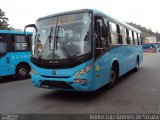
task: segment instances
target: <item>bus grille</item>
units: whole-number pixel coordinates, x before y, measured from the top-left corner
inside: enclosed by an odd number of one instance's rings
[[[45,80],[41,83],[41,87],[46,88],[56,88],[69,89],[75,89],[73,87],[66,82],[64,81],[51,81]]]

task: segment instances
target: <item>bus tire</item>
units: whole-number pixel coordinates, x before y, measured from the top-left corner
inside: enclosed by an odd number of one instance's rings
[[[137,72],[139,69],[139,60],[137,56],[136,65],[134,69],[134,72]]]
[[[19,79],[25,79],[29,77],[29,75],[30,69],[28,65],[24,64],[19,64],[16,69],[16,77]]]
[[[118,70],[116,66],[114,65],[113,64],[110,75],[110,79],[109,88],[113,88],[115,86],[116,82],[118,79]]]

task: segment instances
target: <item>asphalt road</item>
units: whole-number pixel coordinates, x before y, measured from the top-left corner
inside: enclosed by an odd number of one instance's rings
[[[117,84],[114,89],[109,89],[105,87],[95,92],[84,93],[82,92],[68,92],[51,90],[33,87],[30,79],[24,80],[4,80],[7,82],[0,82],[0,113],[59,113],[160,113],[160,54],[153,54],[151,55],[145,55],[143,64],[140,66],[140,70],[137,72],[130,72],[121,78]]]

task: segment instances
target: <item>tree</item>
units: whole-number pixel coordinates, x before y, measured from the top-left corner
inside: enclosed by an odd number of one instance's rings
[[[14,29],[9,25],[11,24],[8,24],[9,19],[6,17],[5,18],[5,13],[6,12],[2,11],[2,9],[0,9],[0,29],[5,29],[9,30]]]

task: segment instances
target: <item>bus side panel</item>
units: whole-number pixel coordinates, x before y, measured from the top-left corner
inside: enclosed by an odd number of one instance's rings
[[[121,76],[127,72],[128,72],[129,62],[130,61],[129,50],[128,46],[121,46],[113,48],[110,52],[110,56],[111,66],[112,67],[114,61],[117,61],[119,65],[119,76]]]
[[[136,67],[137,60],[137,56],[139,56],[139,65],[143,60],[143,55],[142,46],[131,46],[130,49],[131,53],[130,51],[130,57],[131,55],[130,59],[131,58],[129,62],[130,66],[129,65],[129,70],[131,70]]]
[[[109,81],[110,77],[109,79],[110,68],[109,53],[107,53],[101,56],[101,57],[96,60],[95,59],[94,68],[94,74],[95,72],[94,76],[95,86],[94,84],[95,88],[96,89],[97,89],[103,86],[108,83],[109,83]]]
[[[5,76],[14,74],[14,72],[15,66],[13,66],[8,63],[8,59],[10,58],[6,57],[9,55],[7,54],[1,58],[0,61],[0,76]]]
[[[135,58],[136,54],[135,55],[136,51],[136,50],[135,46],[132,45],[128,46],[129,55],[127,56],[129,56],[128,61],[127,65],[128,63],[128,71],[127,72],[131,70],[135,67],[136,63],[135,62]]]
[[[136,53],[135,60],[136,60],[138,54],[139,58],[139,65],[143,60],[143,48],[140,44],[139,46],[137,46],[136,51],[135,55]]]
[[[129,56],[128,47],[126,46],[122,46],[116,47],[116,46],[114,47],[107,53],[103,55],[98,59],[95,62],[95,77],[94,75],[95,79],[95,85],[96,89],[101,87],[110,82],[110,76],[111,68],[113,64],[113,63],[115,60],[118,61],[119,65],[119,76],[123,75],[124,74],[128,71],[128,66]]]
[[[127,71],[128,73],[129,68],[128,70],[130,59],[129,51],[130,53],[129,48],[127,45],[123,45],[125,46],[120,46],[118,49],[120,50],[117,50],[117,55],[118,53],[117,58],[118,56],[119,70],[119,77],[126,73]]]
[[[115,60],[117,60],[119,64],[119,77],[123,75],[134,68],[135,68],[137,60],[137,56],[139,56],[139,58],[140,64],[143,60],[142,46],[141,48],[141,46],[123,45],[125,46],[120,46],[111,50],[110,53],[110,61],[112,61],[112,62],[111,66]]]
[[[28,63],[30,66],[30,52],[9,52],[11,53],[7,53],[6,55],[2,60],[4,64],[3,63],[1,67],[2,67],[4,72],[2,72],[4,73],[0,75],[1,76],[11,75],[16,74],[16,67],[19,63],[24,62]]]

